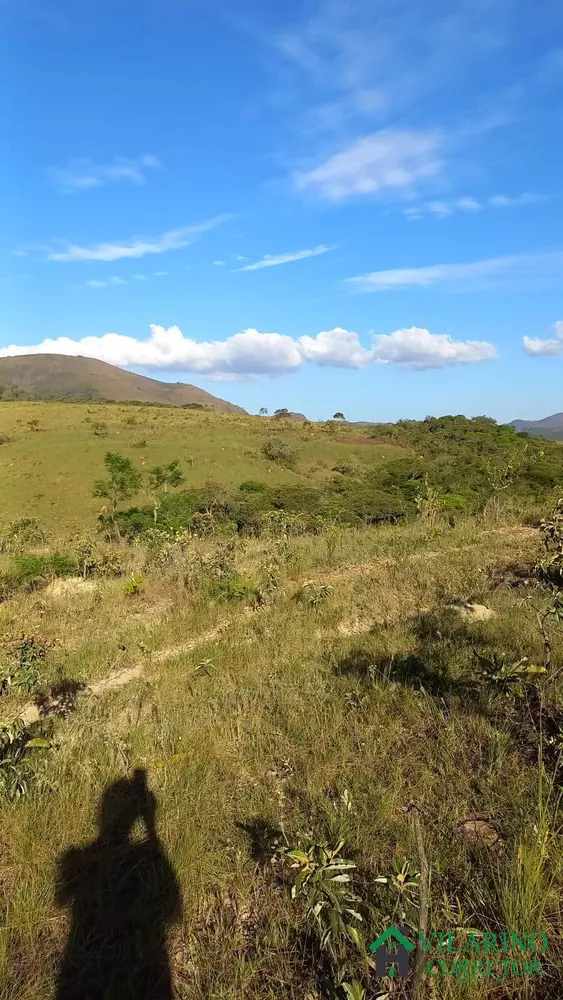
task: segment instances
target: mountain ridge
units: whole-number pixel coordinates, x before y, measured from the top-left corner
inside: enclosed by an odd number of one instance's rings
[[[216,411],[246,414],[245,409],[188,383],[168,383],[137,374],[99,360],[85,357],[53,354],[32,354],[0,358],[0,386],[23,393],[28,397],[45,400],[54,399],[86,400],[98,398],[114,402],[132,401],[175,406],[200,405]]]
[[[563,412],[559,412],[536,421],[518,419],[511,421],[511,424],[517,432],[526,432],[534,436],[545,437],[549,439],[563,440]]]

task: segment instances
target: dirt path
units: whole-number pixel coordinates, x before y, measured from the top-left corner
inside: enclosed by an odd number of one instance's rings
[[[474,549],[474,543],[442,550],[431,550],[399,556],[384,557],[374,561],[354,564],[331,571],[318,577],[319,583],[327,583],[351,578],[371,571],[378,566],[397,565],[404,561],[417,561],[423,559],[432,559]],[[150,662],[158,664],[191,651],[196,648],[215,641],[225,634],[232,625],[238,623],[242,618],[256,614],[262,609],[247,607],[231,618],[225,619],[212,628],[194,637],[181,645],[162,649],[151,654]],[[133,681],[143,677],[146,664],[145,660],[130,667],[119,670],[98,681],[81,688],[77,694],[95,696],[103,695],[108,691],[118,689]],[[40,702],[28,702],[17,715],[27,727],[38,722],[45,716],[64,712],[64,696],[54,696]],[[517,538],[536,536],[536,529],[525,526],[515,526],[508,528],[492,529],[481,534],[488,535],[505,535]],[[347,635],[366,630],[366,623],[355,619],[349,623],[341,623],[336,634]]]

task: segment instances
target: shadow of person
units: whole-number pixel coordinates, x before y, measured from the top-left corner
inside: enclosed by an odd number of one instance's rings
[[[156,799],[147,786],[145,770],[136,770],[133,777],[118,780],[105,789],[100,803],[98,839],[83,848],[72,848],[60,858],[57,872],[56,901],[59,907],[71,907],[71,925],[56,984],[56,1000],[172,1000],[171,976],[166,944],[167,928],[181,917],[181,897],[177,879],[157,836],[155,824]],[[132,839],[133,828],[138,819],[144,823],[145,839]]]

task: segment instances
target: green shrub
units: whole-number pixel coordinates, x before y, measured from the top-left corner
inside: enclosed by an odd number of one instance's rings
[[[143,577],[132,573],[130,579],[123,584],[123,592],[125,596],[137,596],[141,591],[143,587],[144,581]]]
[[[13,553],[21,552],[23,549],[38,545],[44,544],[45,540],[45,534],[38,520],[32,517],[24,517],[10,523],[7,527],[0,535],[0,552]]]
[[[244,493],[264,493],[268,491],[268,485],[259,481],[253,480],[247,480],[239,485],[239,490]]]
[[[78,565],[75,558],[66,554],[55,553],[51,555],[40,555],[28,554],[16,557],[7,572],[2,576],[3,592],[4,597],[16,590],[22,588],[29,590],[37,589],[46,585],[52,578],[74,576],[78,570]]]
[[[263,455],[267,460],[289,469],[294,468],[297,461],[297,454],[293,448],[285,442],[277,438],[264,443],[261,450]]]
[[[259,602],[261,593],[260,589],[255,581],[249,577],[240,574],[235,572],[230,575],[219,577],[211,580],[208,587],[210,596],[218,600],[231,601],[236,600],[251,604]]]

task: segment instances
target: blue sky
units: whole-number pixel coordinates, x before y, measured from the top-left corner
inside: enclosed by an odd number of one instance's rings
[[[0,354],[56,352],[93,356],[161,379],[194,382],[251,410],[288,406],[316,419],[342,409],[349,419],[383,420],[443,413],[491,414],[500,420],[540,417],[563,408],[563,155],[563,9],[557,0],[453,0],[326,0],[277,4],[180,0],[3,0],[0,9],[0,107],[7,139],[0,163],[4,223],[0,237]]]

